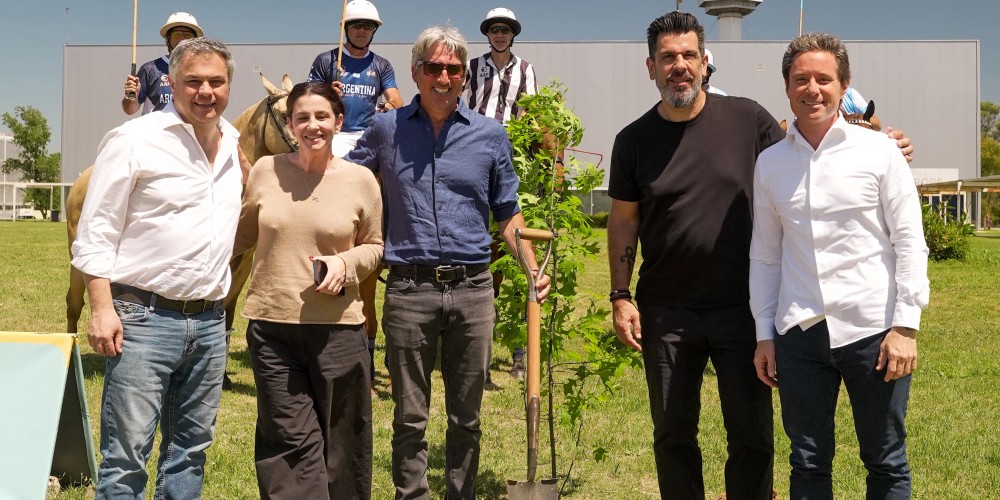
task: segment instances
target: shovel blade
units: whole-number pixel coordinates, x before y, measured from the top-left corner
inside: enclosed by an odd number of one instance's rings
[[[509,500],[557,500],[559,497],[557,479],[554,478],[537,481],[519,481],[507,480],[507,491]]]

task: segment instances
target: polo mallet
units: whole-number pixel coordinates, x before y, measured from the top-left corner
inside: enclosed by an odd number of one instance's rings
[[[137,76],[136,63],[136,47],[137,25],[137,6],[138,0],[133,0],[133,25],[131,53],[131,67],[130,76]],[[136,98],[136,93],[133,91],[128,93],[127,97],[131,100]]]
[[[546,242],[545,256],[537,271],[540,277],[551,257],[554,235],[550,230],[526,229],[515,229],[516,249],[517,258],[528,283],[528,294],[526,308],[527,327],[526,374],[525,399],[527,422],[527,481],[507,480],[508,497],[512,500],[546,500],[558,498],[557,478],[535,481],[539,439],[540,409],[540,332],[541,310],[537,298],[536,281],[522,247],[521,240]]]
[[[340,29],[340,34],[338,44],[338,50],[336,67],[333,76],[333,81],[339,81],[340,79],[342,68],[343,39],[346,35],[345,27],[346,9],[348,0],[344,0],[343,4]]]

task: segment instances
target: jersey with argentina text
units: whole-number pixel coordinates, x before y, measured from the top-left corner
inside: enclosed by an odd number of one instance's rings
[[[388,60],[370,51],[360,58],[353,57],[344,49],[343,73],[340,80],[344,85],[342,97],[345,109],[342,132],[355,132],[364,131],[374,119],[378,98],[388,89],[397,88],[394,70]],[[328,84],[332,83],[335,70],[337,53],[335,49],[319,54],[314,61],[309,74],[308,81],[321,81]]]
[[[172,101],[172,91],[168,80],[169,66],[169,59],[166,55],[142,65],[136,75],[139,79],[139,91],[137,97],[142,106],[142,114],[144,115],[152,111],[158,111]]]

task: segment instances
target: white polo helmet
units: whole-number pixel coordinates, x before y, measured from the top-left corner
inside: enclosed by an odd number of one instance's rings
[[[705,51],[705,55],[707,56],[708,64],[708,69],[710,73],[714,73],[718,70],[714,64],[714,59],[711,51],[706,48]]]
[[[376,8],[369,0],[351,0],[346,6],[344,22],[349,23],[353,21],[358,21],[365,20],[374,22],[378,26],[383,25]]]
[[[488,12],[485,19],[481,24],[480,29],[482,34],[486,35],[491,25],[498,23],[502,23],[507,24],[512,30],[515,37],[521,33],[521,24],[517,20],[513,12],[509,9],[500,7],[492,9]]]
[[[179,27],[186,27],[192,29],[198,38],[204,36],[204,32],[197,23],[197,21],[193,15],[185,12],[176,12],[169,16],[166,23],[161,27],[160,32],[161,37],[167,38],[168,33],[172,28]]]

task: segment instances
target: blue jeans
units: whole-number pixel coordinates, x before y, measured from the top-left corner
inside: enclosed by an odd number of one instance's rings
[[[100,446],[103,458],[100,464],[96,492],[97,499],[144,499],[148,476],[145,466],[151,451],[158,422],[162,436],[160,445],[155,498],[191,499],[200,497],[204,478],[205,451],[212,442],[215,422],[221,396],[221,387],[226,365],[225,314],[223,307],[192,315],[116,300],[114,304],[124,328],[122,354],[107,358],[101,412],[101,433]]]
[[[884,371],[875,371],[879,349],[886,332],[868,337],[845,346],[831,349],[827,325],[824,321],[804,331],[797,326],[775,339],[777,371],[784,429],[791,442],[790,465],[790,499],[832,499],[832,466],[835,450],[834,426],[836,405],[842,379],[850,397],[861,459],[867,471],[867,499],[909,499],[911,495],[911,476],[906,453],[904,422],[912,376],[889,382],[884,382]]]
[[[386,336],[386,365],[392,381],[392,397],[395,404],[392,446],[392,471],[397,499],[429,498],[429,489],[426,472],[428,443],[425,438],[431,394],[431,377],[440,343],[442,374],[444,385],[447,420],[445,463],[446,498],[475,499],[480,452],[480,410],[488,366],[494,319],[492,277],[488,270],[460,281],[439,283],[432,280],[414,279],[388,274],[382,326]]]

